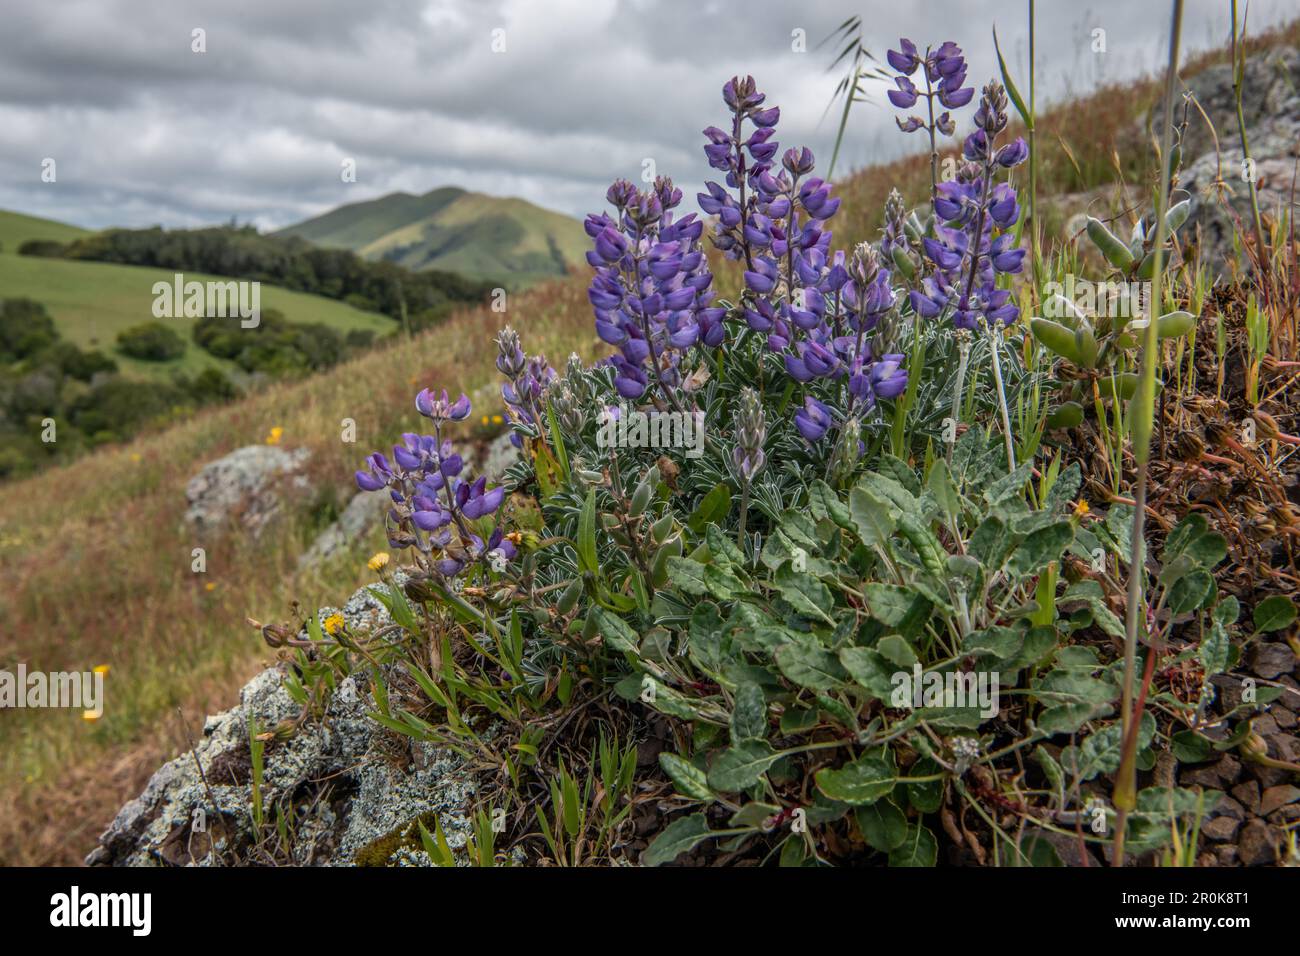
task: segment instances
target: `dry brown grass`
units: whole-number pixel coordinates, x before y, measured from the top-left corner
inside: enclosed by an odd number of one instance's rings
[[[159,761],[183,749],[188,735],[198,733],[204,714],[229,707],[235,690],[256,670],[265,649],[243,618],[287,618],[294,600],[306,608],[339,601],[368,578],[362,559],[299,575],[296,560],[333,505],[345,501],[360,458],[418,425],[413,394],[425,385],[462,389],[491,402],[495,331],[508,320],[522,330],[527,348],[547,353],[560,362],[573,348],[590,356],[595,343],[581,279],[569,279],[515,296],[506,315],[483,309],[458,314],[438,329],[368,354],[321,377],[275,386],[236,404],[203,412],[189,421],[0,489],[0,614],[6,625],[0,638],[0,665],[43,670],[84,670],[107,663],[106,710],[99,722],[85,723],[75,712],[0,711],[0,802],[10,809],[0,819],[0,862],[11,864],[76,863],[120,804],[135,794]],[[309,472],[322,493],[258,539],[234,533],[207,545],[207,574],[191,573],[191,549],[199,543],[182,527],[186,483],[202,464],[265,437],[273,425],[283,428],[282,446],[312,450]],[[357,421],[356,444],[340,441],[343,418]],[[384,544],[378,529],[367,546]]]

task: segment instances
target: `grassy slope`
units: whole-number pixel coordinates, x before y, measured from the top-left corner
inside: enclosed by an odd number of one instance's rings
[[[89,231],[75,226],[56,221],[9,211],[0,210],[0,254],[17,255],[17,251],[23,242],[33,239],[50,240],[60,242],[67,242],[88,235]]]
[[[0,633],[0,663],[24,661],[34,670],[85,669],[108,663],[106,713],[96,724],[60,711],[12,711],[0,721],[0,804],[14,810],[0,815],[0,863],[76,863],[122,802],[134,795],[161,761],[188,747],[187,738],[198,734],[204,714],[229,707],[233,693],[270,653],[244,619],[287,620],[294,600],[309,608],[338,601],[371,576],[364,568],[364,558],[384,545],[378,529],[345,559],[316,572],[298,573],[295,561],[316,530],[321,501],[305,504],[280,528],[256,541],[235,535],[209,544],[206,576],[190,573],[192,536],[182,529],[186,482],[203,464],[244,445],[261,441],[272,426],[282,426],[284,447],[311,449],[310,473],[326,502],[340,505],[351,492],[351,475],[364,455],[420,424],[411,397],[424,384],[468,391],[482,411],[499,408],[498,378],[488,342],[502,322],[514,321],[523,329],[527,348],[561,360],[572,349],[591,357],[596,347],[582,282],[571,280],[537,287],[512,299],[509,314],[472,310],[409,342],[401,340],[304,382],[277,385],[232,405],[203,411],[185,423],[94,454],[74,464],[0,487]],[[339,422],[348,416],[358,423],[357,444],[340,443]]]
[[[588,243],[578,221],[516,198],[498,198],[446,187],[421,196],[398,193],[364,203],[348,205],[282,231],[322,244],[349,248],[370,259],[388,258],[410,269],[444,269],[476,278],[497,278],[521,285],[563,272],[569,266],[581,263]]]
[[[189,332],[195,320],[183,317],[161,320],[181,333],[189,344],[186,353],[177,360],[165,363],[145,362],[125,357],[115,349],[116,334],[131,326],[152,320],[153,284],[158,281],[173,282],[173,271],[97,262],[4,255],[0,257],[0,289],[6,297],[27,296],[45,305],[62,336],[83,348],[98,348],[115,357],[125,375],[168,378],[174,369],[192,373],[208,366],[233,367],[232,363],[210,356],[191,342]],[[261,308],[280,310],[291,321],[321,323],[345,332],[352,329],[369,329],[382,336],[396,329],[393,320],[376,313],[362,311],[338,301],[263,285],[261,289]],[[207,281],[216,277],[186,272],[186,280]]]

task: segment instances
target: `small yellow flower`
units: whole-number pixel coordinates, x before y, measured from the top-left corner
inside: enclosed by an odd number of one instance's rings
[[[93,672],[97,674],[107,674],[110,670],[110,666],[106,664],[102,664],[97,666],[93,668]]]
[[[371,557],[367,563],[371,571],[379,572],[389,564],[389,555],[385,552],[378,552]]]
[[[492,423],[498,425],[503,424],[503,417],[498,414],[492,416]]]
[[[1074,516],[1081,518],[1090,513],[1090,508],[1086,500],[1080,499],[1074,509]]]
[[[481,419],[481,424],[487,426],[490,420],[488,415],[484,414]]]
[[[217,586],[215,582],[207,582],[204,586],[206,591],[209,592],[215,591]]]
[[[83,710],[83,720],[90,722],[98,720],[102,715],[90,710]]]
[[[280,426],[275,426],[271,428],[265,440],[266,444],[271,445],[277,445],[282,437],[284,429]]]
[[[323,627],[327,634],[332,636],[336,634],[346,625],[343,616],[339,613],[334,613],[326,618],[323,623]]]

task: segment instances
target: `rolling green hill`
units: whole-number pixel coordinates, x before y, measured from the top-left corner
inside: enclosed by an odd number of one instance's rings
[[[0,210],[0,253],[16,255],[19,247],[26,241],[34,239],[68,242],[89,234],[88,230],[60,222],[9,211]]]
[[[371,260],[387,260],[412,270],[441,269],[480,279],[495,279],[519,286],[557,275],[582,262],[589,243],[578,220],[536,206],[522,199],[493,197],[448,186],[419,196],[398,192],[373,200],[344,206],[284,230],[279,234],[298,236],[323,246],[347,248]]]
[[[62,337],[85,349],[97,348],[114,358],[126,376],[168,379],[175,370],[193,374],[210,365],[227,371],[234,365],[209,354],[192,342],[190,332],[195,320],[181,317],[162,320],[183,336],[188,346],[182,358],[166,362],[144,362],[124,356],[114,348],[117,334],[129,327],[152,320],[153,284],[159,281],[171,282],[174,272],[169,270],[87,261],[23,256],[0,254],[0,297],[27,297],[44,304]],[[398,326],[390,319],[377,313],[359,310],[341,301],[261,285],[261,310],[278,309],[290,322],[318,322],[345,332],[355,329],[373,330],[377,336],[387,334]],[[186,279],[205,282],[216,277],[186,271]],[[5,230],[13,214],[0,214],[0,230]]]

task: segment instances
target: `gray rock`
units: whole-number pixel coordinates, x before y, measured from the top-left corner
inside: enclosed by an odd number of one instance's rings
[[[300,570],[318,566],[333,557],[343,552],[367,534],[370,529],[381,521],[390,501],[386,494],[371,492],[358,492],[349,502],[337,520],[324,530],[299,557],[298,566]]]
[[[1220,272],[1231,252],[1236,215],[1248,231],[1252,229],[1249,183],[1243,178],[1243,155],[1235,113],[1231,66],[1224,63],[1201,72],[1189,81],[1190,89],[1209,116],[1217,132],[1219,148],[1216,153],[1213,138],[1194,109],[1184,141],[1184,166],[1180,183],[1191,202],[1191,217],[1179,234],[1189,240],[1199,227],[1205,261]],[[1292,177],[1300,131],[1300,54],[1294,48],[1280,47],[1247,59],[1242,109],[1252,158],[1255,162],[1256,187],[1261,215],[1275,217],[1289,208]],[[1160,121],[1157,109],[1153,123]]]
[[[1261,820],[1252,820],[1243,827],[1238,842],[1238,856],[1243,866],[1269,865],[1276,862],[1278,848],[1281,843],[1281,835],[1277,830]]]
[[[299,865],[352,865],[357,855],[394,830],[429,812],[437,814],[452,848],[463,846],[470,830],[469,809],[475,786],[459,755],[421,742],[411,742],[382,728],[366,715],[376,707],[368,687],[354,675],[343,679],[331,699],[324,721],[307,721],[288,739],[266,742],[261,792],[267,818],[259,835],[252,816],[253,789],[249,741],[250,719],[266,732],[298,718],[301,709],[284,688],[282,665],[264,670],[242,689],[238,706],[207,719],[201,742],[156,771],[140,795],[123,806],[86,861],[90,865],[223,865],[260,858],[259,837],[274,845],[276,806],[296,813],[289,859]],[[352,632],[375,631],[392,622],[381,602],[367,589],[360,589],[341,609],[323,608],[318,613],[322,620],[339,612]],[[398,863],[420,863],[424,855],[407,847]]]
[[[1266,815],[1283,806],[1300,800],[1300,789],[1292,785],[1279,785],[1265,790],[1261,796],[1260,814]]]
[[[1250,661],[1253,672],[1260,677],[1267,679],[1274,679],[1293,670],[1296,664],[1296,655],[1285,643],[1257,643],[1252,650]]]
[[[311,483],[300,471],[310,456],[309,449],[298,449],[292,452],[273,445],[253,445],[241,448],[204,466],[186,487],[187,509],[184,517],[186,524],[201,534],[218,531],[236,520],[255,536],[282,510],[286,497],[308,495],[311,491]]]

